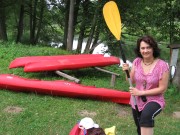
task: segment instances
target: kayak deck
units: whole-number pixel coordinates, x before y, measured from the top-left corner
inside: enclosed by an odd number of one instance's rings
[[[129,104],[130,96],[129,92],[122,91],[104,88],[98,88],[94,86],[86,86],[79,84],[78,84],[71,82],[59,80],[60,81],[48,81],[38,80],[28,79],[13,75],[7,74],[3,74],[1,75],[0,76],[0,87],[1,89],[5,89],[17,92],[32,92],[40,94],[46,94],[56,96],[61,96],[75,98],[87,98],[99,100],[103,101],[112,102],[123,104]]]

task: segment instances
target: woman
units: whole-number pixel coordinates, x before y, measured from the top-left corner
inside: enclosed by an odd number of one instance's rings
[[[131,96],[132,94],[131,98],[130,103],[132,107],[132,111],[135,123],[137,127],[137,129],[138,135],[153,135],[154,119],[154,117],[158,115],[164,107],[165,105],[164,97],[163,95],[166,90],[168,86],[169,70],[167,63],[159,58],[160,54],[160,49],[159,49],[157,44],[154,39],[150,36],[145,36],[143,37],[138,39],[137,42],[137,46],[135,50],[137,57],[133,62],[132,68],[130,72],[130,77],[133,84],[135,84],[135,87],[130,87],[129,89]],[[139,112],[140,118],[138,121],[137,116],[132,96],[135,96]],[[125,63],[122,68],[124,69],[122,70],[129,70],[129,65]]]

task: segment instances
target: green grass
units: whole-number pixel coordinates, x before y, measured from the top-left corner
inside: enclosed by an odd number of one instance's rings
[[[135,135],[136,133],[135,125],[134,124],[131,113],[131,109],[129,105],[124,105],[108,102],[97,101],[90,99],[79,99],[63,97],[59,97],[47,95],[40,95],[33,93],[16,93],[11,91],[5,90],[0,90],[0,97],[1,101],[0,106],[0,135],[68,135],[73,126],[81,119],[87,116],[92,118],[96,122],[103,128],[107,128],[112,126],[116,126],[116,135]],[[30,46],[18,44],[8,43],[0,43],[0,74],[13,74],[27,78],[39,79],[44,80],[60,80],[65,79],[58,76],[52,72],[32,73],[24,73],[22,68],[12,69],[8,69],[10,62],[14,59],[18,57],[24,56],[43,55],[59,55],[68,54],[67,52],[62,50],[48,47],[36,46]],[[160,115],[156,118],[155,127],[155,135],[180,135],[180,120],[173,117],[173,111],[180,111],[180,106],[179,108],[180,100],[180,95],[177,91],[175,87],[170,85],[165,95],[166,101],[166,107]],[[83,85],[94,85],[98,87],[112,88],[114,89],[127,91],[129,86],[125,80],[125,76],[124,72],[115,65],[107,68],[107,69],[120,74],[120,77],[117,78],[115,87],[114,88],[110,86],[110,82],[111,76],[105,73],[99,72],[96,70],[91,68],[73,71],[66,71],[67,73],[80,79]],[[18,113],[9,113],[4,110],[8,107],[18,107],[22,108],[22,111]]]

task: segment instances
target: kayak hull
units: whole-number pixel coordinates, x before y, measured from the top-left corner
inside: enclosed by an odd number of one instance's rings
[[[81,131],[81,129],[79,127],[78,122],[71,130],[69,134],[70,135],[80,135]]]
[[[9,66],[10,70],[12,68],[24,67],[26,64],[30,63],[39,62],[46,61],[57,60],[70,59],[74,60],[73,59],[83,58],[86,59],[91,57],[95,58],[93,57],[101,57],[104,55],[100,54],[81,54],[77,55],[61,55],[45,56],[33,56],[21,57],[17,58],[12,61],[11,62]]]
[[[23,57],[17,58],[10,63],[9,68],[12,69],[10,68],[24,67],[24,72],[35,72],[46,71],[65,70],[69,70],[85,68],[92,67],[102,67],[116,64],[120,64],[120,62],[119,58],[112,56],[104,57],[104,55],[100,54],[81,54],[79,55],[68,55],[50,56],[35,56]]]
[[[48,81],[38,80],[28,79],[13,75],[7,74],[3,74],[1,75],[0,76],[0,89],[5,89],[17,92],[32,92],[40,94],[45,94],[55,96],[59,96],[75,98],[83,98],[94,99],[103,101],[112,102],[123,104],[129,104],[130,96],[129,92],[122,91],[104,88],[97,88],[94,86],[85,86],[80,84],[72,83],[74,82],[62,81],[63,80],[57,81]]]
[[[24,68],[24,72],[36,72],[45,71],[62,70],[71,70],[84,68],[93,67],[102,67],[111,65],[115,64],[119,64],[119,59],[116,57],[101,57],[97,56],[99,57],[91,57],[86,59],[82,58],[75,59],[71,60],[73,59],[54,60],[49,61],[35,62],[26,64]]]

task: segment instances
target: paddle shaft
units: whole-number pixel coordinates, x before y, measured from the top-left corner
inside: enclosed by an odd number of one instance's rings
[[[108,27],[111,32],[115,37],[120,44],[120,50],[122,58],[124,63],[126,63],[126,58],[120,42],[121,34],[121,22],[120,13],[118,9],[117,5],[114,1],[110,1],[106,3],[103,8],[103,13],[105,21]],[[135,96],[131,96],[133,97],[133,102],[136,110],[137,116],[138,122],[139,120],[139,111],[137,105]],[[130,77],[128,69],[126,72],[125,70],[130,86],[131,87],[132,87],[132,83]]]
[[[119,43],[121,55],[122,58],[124,63],[126,63],[126,58],[121,44],[119,40]],[[133,96],[133,100],[135,107],[138,118],[136,119],[139,119],[139,111],[137,106],[137,102],[136,101],[135,96]],[[130,75],[128,70],[125,71],[127,76],[130,87],[133,87],[132,82],[130,78]]]

